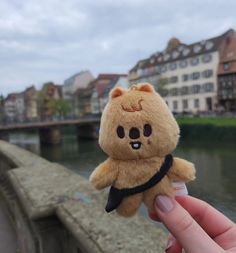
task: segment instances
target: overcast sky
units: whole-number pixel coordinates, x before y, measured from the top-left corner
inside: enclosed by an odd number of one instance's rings
[[[163,1],[155,0],[68,0],[64,1],[54,0],[0,0],[0,93],[5,94],[17,91],[23,91],[28,85],[35,84],[39,89],[45,81],[53,81],[61,85],[66,78],[82,70],[89,69],[95,76],[99,73],[126,73],[140,59],[145,58],[157,51],[164,49],[168,40],[174,36],[186,43],[190,43],[221,34],[230,28],[236,28],[236,0],[167,0]]]

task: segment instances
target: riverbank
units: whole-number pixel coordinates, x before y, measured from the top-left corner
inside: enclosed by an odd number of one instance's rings
[[[181,138],[187,140],[191,139],[198,140],[203,140],[207,139],[209,141],[217,141],[215,142],[222,141],[232,142],[236,141],[236,118],[216,117],[206,117],[202,118],[198,117],[180,117],[176,119],[178,120],[177,121],[180,126],[181,132]]]

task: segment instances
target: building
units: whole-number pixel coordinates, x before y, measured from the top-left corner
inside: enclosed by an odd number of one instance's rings
[[[34,86],[31,86],[25,89],[27,90],[24,91],[25,109],[25,116],[27,121],[34,121],[38,119],[38,103],[37,105],[38,99],[38,92]]]
[[[178,113],[189,112],[193,113],[214,111],[217,110],[218,104],[217,90],[218,88],[218,69],[220,58],[225,47],[226,47],[228,38],[234,36],[234,30],[230,30],[219,36],[204,40],[188,45],[179,41],[177,38],[171,38],[164,51],[155,53],[148,58],[140,61],[129,71],[129,79],[130,83],[144,82],[146,81],[152,83],[160,94],[163,96],[170,109],[174,112]]]
[[[91,98],[91,113],[94,114],[99,114],[101,113],[103,109],[103,105],[102,98],[105,91],[107,87],[111,81],[112,80],[119,77],[127,77],[127,75],[125,74],[99,74],[97,78],[94,81],[94,87]]]
[[[104,91],[104,92],[100,98],[101,111],[103,111],[104,108],[107,103],[109,98],[109,94],[111,90],[112,89],[118,86],[123,88],[126,89],[129,87],[129,84],[128,80],[127,75],[125,76],[120,76],[115,78],[111,80]]]
[[[24,93],[11,93],[5,98],[4,103],[4,110],[5,118],[8,123],[15,122],[22,122],[25,120],[25,116],[24,112],[25,112]]]
[[[49,82],[44,84],[40,92],[39,91],[38,101],[38,105],[39,115],[42,120],[50,120],[53,118],[54,114],[54,113],[50,105],[51,101],[55,99],[58,99],[62,97],[62,92],[61,85],[57,85],[51,82]]]
[[[94,78],[90,71],[86,70],[87,71],[82,71],[76,74],[65,80],[62,88],[63,96],[64,99],[70,100],[77,89],[83,89],[87,87],[87,86]]]
[[[233,35],[228,37],[226,41],[226,45],[223,51],[221,57],[218,70],[218,92],[219,110],[226,111],[236,111],[236,36],[234,33]]]
[[[94,88],[95,82],[93,81],[91,81],[86,88],[77,89],[77,90],[74,94],[75,108],[76,116],[81,117],[88,116],[92,114],[91,103],[91,98]]]

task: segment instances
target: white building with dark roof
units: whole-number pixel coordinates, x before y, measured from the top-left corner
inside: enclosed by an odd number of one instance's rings
[[[193,113],[214,111],[216,108],[218,103],[217,96],[217,74],[221,53],[225,47],[227,38],[236,33],[232,29],[219,36],[188,45],[181,43],[177,38],[172,38],[163,52],[159,52],[152,55],[147,59],[138,62],[129,72],[129,79],[130,83],[144,82],[146,81],[152,83],[164,98],[171,111],[179,113],[188,112],[192,112]]]

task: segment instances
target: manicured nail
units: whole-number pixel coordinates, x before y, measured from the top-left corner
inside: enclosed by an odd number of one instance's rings
[[[166,196],[160,195],[159,194],[156,198],[155,203],[156,208],[160,210],[160,211],[165,213],[169,212],[173,209],[174,205],[174,203],[172,199]]]

